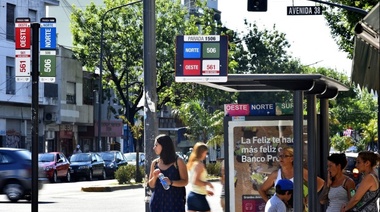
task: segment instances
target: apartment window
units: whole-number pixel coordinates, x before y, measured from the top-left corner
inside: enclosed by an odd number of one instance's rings
[[[29,9],[28,14],[29,14],[28,18],[29,16],[31,23],[36,22],[37,22],[37,11],[35,10]]]
[[[67,104],[76,104],[75,86],[75,83],[71,82],[67,82],[67,86],[66,101]]]
[[[15,39],[15,5],[7,3],[7,7],[6,22],[6,39],[14,41]]]
[[[7,57],[6,60],[6,94],[15,94],[15,71],[14,62],[15,64],[14,58]]]
[[[83,103],[87,105],[93,105],[94,103],[94,97],[95,93],[94,91],[93,80],[90,78],[85,78],[84,76],[83,81]]]

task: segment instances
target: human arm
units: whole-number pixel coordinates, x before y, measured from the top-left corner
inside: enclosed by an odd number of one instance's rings
[[[352,179],[348,177],[346,183],[345,182],[345,187],[347,194],[348,199],[349,201],[352,197],[351,194],[351,190],[355,190],[355,183]]]
[[[224,161],[223,160],[221,167],[220,178],[220,182],[223,186],[225,183],[225,172],[224,165]]]
[[[155,164],[159,163],[158,162],[158,159],[156,159],[152,161],[150,171],[148,184],[150,188],[155,188],[155,185],[158,178],[158,176],[160,172],[160,170],[159,169],[155,169]]]
[[[342,207],[341,211],[343,212],[347,211],[351,209],[359,203],[359,202],[367,191],[371,189],[372,186],[374,186],[374,180],[372,176],[370,175],[366,175],[362,180],[360,184],[356,190],[355,195]]]
[[[317,192],[321,191],[321,190],[324,186],[325,181],[321,178],[317,176]],[[303,177],[306,182],[308,182],[308,170],[304,168],[303,171]]]
[[[268,177],[266,181],[259,187],[258,191],[263,200],[266,202],[269,200],[267,193],[267,192],[270,188],[274,186],[275,178],[276,180],[278,171],[273,171]]]
[[[188,183],[188,174],[186,166],[183,160],[179,156],[177,159],[178,168],[177,166],[178,171],[179,169],[180,180],[170,180],[170,182],[171,186],[178,187],[185,187]]]

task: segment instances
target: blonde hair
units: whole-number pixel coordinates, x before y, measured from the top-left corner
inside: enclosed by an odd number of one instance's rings
[[[194,146],[192,151],[189,157],[189,159],[187,165],[187,169],[190,170],[194,162],[201,160],[202,154],[207,151],[208,151],[208,148],[206,144],[202,142],[197,142]]]
[[[285,151],[289,152],[293,157],[294,155],[294,151],[293,147],[288,146],[284,146],[286,147],[283,147],[281,151]]]

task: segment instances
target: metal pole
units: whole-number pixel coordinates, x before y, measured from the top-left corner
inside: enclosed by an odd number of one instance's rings
[[[294,178],[293,205],[294,211],[303,211],[303,91],[297,90],[293,92],[294,114],[293,119],[294,151]]]
[[[39,122],[38,118],[38,114],[39,102],[38,104],[39,94],[38,90],[39,86],[39,66],[38,68],[39,62],[39,32],[40,24],[38,23],[31,24],[32,32],[32,74],[31,72],[32,80],[32,103],[31,101],[32,107],[32,195],[32,212],[38,212],[38,171],[39,173],[38,166],[38,126]]]
[[[99,94],[98,113],[98,132],[97,136],[99,143],[99,148],[101,148],[101,142],[102,144],[101,135],[101,119],[102,121],[101,110],[102,99],[103,93],[102,95],[103,87],[102,80],[103,74],[102,76],[103,70],[103,48],[104,28],[104,19],[107,13],[120,8],[132,5],[138,3],[142,2],[142,0],[137,0],[139,1],[136,1],[125,4],[112,8],[108,10],[102,15],[101,20],[101,27],[100,46],[100,52],[99,59],[100,57],[99,72],[99,89],[98,96]],[[100,149],[99,149],[100,151],[102,150]]]
[[[145,166],[146,176],[149,176],[150,170],[150,165],[153,158],[153,146],[154,140],[158,132],[156,113],[157,94],[156,89],[156,48],[155,37],[156,33],[155,30],[156,26],[155,9],[155,0],[143,0],[143,22],[144,28],[143,32],[144,40],[144,51],[143,55],[144,73],[144,118],[144,143],[146,158]],[[145,189],[145,193],[146,211],[148,212],[149,208],[150,192],[148,187],[146,185]]]
[[[316,117],[317,119],[316,104],[316,94],[308,94],[307,97],[307,142],[307,148],[308,156],[307,160],[308,168],[308,190],[309,188],[308,203],[309,211],[318,211],[317,206],[319,205],[317,201],[318,197],[317,186],[317,168],[314,164],[317,157],[317,151],[316,153],[317,145],[317,141],[316,136],[317,128]]]
[[[377,92],[377,153],[379,153],[380,155],[380,88]],[[377,175],[380,180],[380,166],[378,166],[377,171]],[[380,83],[380,78],[379,80],[379,85]]]

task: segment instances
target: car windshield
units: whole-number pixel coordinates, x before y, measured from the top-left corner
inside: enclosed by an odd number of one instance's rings
[[[125,154],[126,159],[129,160],[136,160],[136,154],[134,153],[127,153],[129,154]]]
[[[50,162],[54,161],[54,155],[52,154],[39,154],[38,161],[41,162]]]
[[[101,155],[101,156],[104,161],[113,161],[114,159],[114,154],[112,153],[107,153],[103,152],[99,154]]]
[[[91,155],[89,154],[74,154],[73,156],[72,154],[70,161],[73,162],[86,162],[91,161]]]

